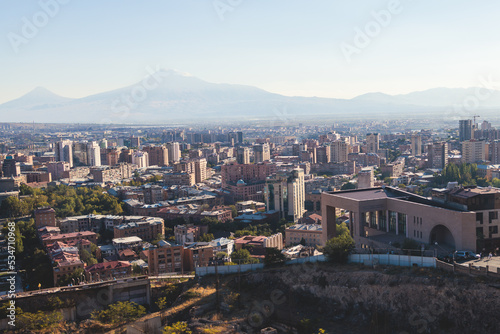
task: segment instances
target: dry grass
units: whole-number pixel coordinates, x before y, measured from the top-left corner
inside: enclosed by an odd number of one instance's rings
[[[206,288],[202,287],[197,287],[195,288],[189,289],[186,293],[194,297],[189,298],[189,299],[182,302],[181,303],[170,308],[165,312],[162,314],[167,317],[177,313],[185,310],[193,306],[203,299],[208,297],[215,296],[215,288],[207,287]],[[180,298],[184,295],[183,293]]]

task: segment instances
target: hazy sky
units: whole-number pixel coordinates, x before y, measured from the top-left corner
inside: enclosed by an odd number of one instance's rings
[[[248,84],[281,94],[347,98],[373,91],[395,94],[437,87],[467,87],[479,85],[479,77],[498,74],[500,59],[500,2],[490,1],[438,0],[363,1],[311,0],[166,0],[157,1],[101,0],[51,0],[29,1],[0,0],[0,103],[20,96],[37,86],[43,86],[62,96],[80,97],[133,84],[139,81],[148,74],[147,69],[159,67],[179,70],[211,82]],[[381,13],[377,23],[374,12]],[[369,37],[359,37],[366,33],[367,28]]]

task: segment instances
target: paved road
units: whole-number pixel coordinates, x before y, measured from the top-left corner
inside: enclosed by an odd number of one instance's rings
[[[489,261],[488,258],[489,257],[483,258],[480,260],[472,260],[464,262],[460,262],[460,264],[468,266],[470,262],[474,266],[480,267],[484,267],[489,266],[489,271],[495,271],[496,273],[496,268],[500,268],[500,256],[493,256]]]

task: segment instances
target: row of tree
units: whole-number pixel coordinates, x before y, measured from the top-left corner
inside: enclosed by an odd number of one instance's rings
[[[3,201],[0,207],[0,215],[4,217],[17,217],[29,215],[38,207],[47,206],[54,208],[58,217],[64,217],[91,214],[123,214],[123,207],[117,198],[108,194],[102,187],[86,188],[88,187],[75,188],[63,185],[56,186],[45,189],[32,188],[23,184],[20,187],[21,200],[16,197],[9,197]]]

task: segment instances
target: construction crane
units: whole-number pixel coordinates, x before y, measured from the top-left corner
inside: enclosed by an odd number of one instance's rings
[[[481,117],[478,115],[474,115],[473,118],[473,127],[476,128],[477,128],[476,125],[476,118],[477,118]]]

